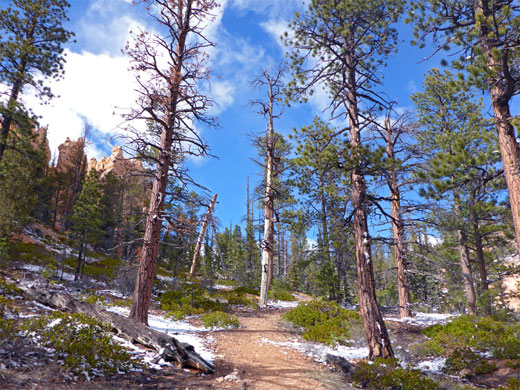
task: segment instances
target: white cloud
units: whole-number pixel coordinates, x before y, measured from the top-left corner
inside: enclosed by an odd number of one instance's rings
[[[215,81],[211,83],[210,92],[212,99],[215,101],[216,105],[210,114],[216,115],[224,111],[233,104],[234,100],[234,96],[236,88],[233,82],[229,81]]]
[[[114,113],[117,108],[129,108],[134,104],[136,97],[135,89],[136,85],[133,74],[128,71],[129,59],[123,56],[110,56],[106,54],[93,54],[88,52],[78,53],[67,51],[67,62],[65,66],[65,78],[57,82],[49,82],[50,86],[56,96],[48,105],[41,105],[38,99],[32,94],[25,97],[27,104],[36,114],[41,116],[40,125],[48,127],[48,134],[51,151],[56,151],[58,146],[67,138],[75,139],[81,136],[85,120],[92,125],[96,130],[109,136],[121,131],[117,128],[122,121],[120,116]]]
[[[239,8],[237,9],[252,11],[259,13],[268,15],[270,18],[277,17],[289,18],[293,16],[295,11],[303,9],[305,5],[309,0],[237,0],[230,0],[232,6]]]
[[[272,36],[274,40],[276,40],[280,47],[283,53],[286,49],[286,48],[281,39],[280,39],[285,32],[289,32],[289,24],[287,20],[279,19],[270,19],[269,21],[260,23],[261,27]]]

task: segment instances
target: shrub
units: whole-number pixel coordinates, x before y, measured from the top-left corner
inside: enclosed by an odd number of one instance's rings
[[[165,292],[159,297],[160,307],[163,310],[168,312],[167,316],[179,320],[188,316],[200,314],[206,312],[219,311],[223,311],[224,307],[224,304],[210,297],[207,291],[201,286],[197,284],[181,284],[178,290],[173,290]]]
[[[238,294],[248,294],[260,296],[260,292],[258,289],[250,288],[252,287],[240,286],[242,287],[238,287],[235,289],[233,291]]]
[[[421,343],[409,345],[409,350],[413,355],[418,356],[443,356],[445,353],[445,348],[440,342],[436,340],[431,339]]]
[[[498,390],[520,390],[520,380],[515,378],[509,378],[508,380],[507,387],[499,387]]]
[[[17,324],[15,320],[18,316],[17,310],[12,306],[11,301],[2,295],[0,295],[0,345],[12,340],[15,336],[17,331]]]
[[[313,301],[300,303],[297,307],[284,314],[283,319],[302,329],[303,331],[302,336],[307,340],[320,342],[331,345],[342,344],[347,346],[352,327],[361,325],[361,319],[359,314],[353,311],[345,309],[334,302],[321,300],[315,300]]]
[[[239,322],[238,317],[219,311],[214,312],[205,314],[201,317],[202,324],[207,328],[239,328]]]
[[[91,376],[98,375],[115,374],[121,372],[125,372],[138,365],[131,358],[128,352],[114,342],[108,333],[109,329],[91,317],[81,314],[68,315],[60,312],[55,312],[49,315],[30,320],[23,327],[27,336],[36,336],[41,345],[55,350],[55,360],[63,365],[76,375],[84,375],[88,380]]]
[[[508,323],[489,317],[478,318],[470,316],[461,316],[444,325],[435,325],[424,330],[423,333],[427,336],[436,341],[447,349],[452,351],[457,348],[466,347],[470,347],[476,351],[487,351],[491,352],[493,357],[501,359],[520,359],[520,324],[514,323]]]
[[[403,369],[399,364],[397,359],[387,359],[377,358],[372,362],[361,362],[357,364],[353,374],[354,383],[363,388],[367,388],[383,390],[389,389],[402,390],[435,390],[440,389],[440,384],[420,372],[422,371],[411,369]]]
[[[268,294],[268,298],[272,300],[290,301],[294,301],[298,300],[292,295],[288,285],[281,282],[276,279],[269,290]]]
[[[248,307],[256,308],[258,307],[258,303],[248,298],[244,295],[233,294],[227,297],[227,303],[230,305],[240,305]]]
[[[458,347],[448,357],[443,368],[443,372],[455,375],[461,375],[464,377],[469,377],[480,374],[485,374],[490,373],[496,370],[496,365],[490,362],[477,353],[473,351],[468,347]]]
[[[84,301],[88,303],[98,305],[105,305],[107,300],[106,297],[94,294],[83,298],[83,302]]]

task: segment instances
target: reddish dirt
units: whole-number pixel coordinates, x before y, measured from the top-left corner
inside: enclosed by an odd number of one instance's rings
[[[295,335],[290,333],[280,325],[281,310],[270,309],[266,310],[259,310],[252,313],[243,313],[239,315],[241,328],[234,330],[219,331],[214,333],[216,352],[225,364],[233,368],[231,378],[221,377],[217,378],[215,388],[230,389],[279,390],[286,389],[302,390],[313,389],[330,389],[331,375],[326,367],[305,356],[301,353],[290,348],[269,343],[265,339],[275,343],[282,343],[294,339]],[[336,376],[336,380],[341,382],[341,378]]]

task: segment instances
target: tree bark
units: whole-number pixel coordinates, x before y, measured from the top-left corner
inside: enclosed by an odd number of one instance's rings
[[[202,225],[196,245],[192,262],[192,265],[190,271],[190,276],[194,278],[198,265],[200,256],[200,252],[202,247],[204,238],[211,216],[213,209],[217,199],[217,194],[215,194],[212,199]]]
[[[214,366],[205,360],[197,354],[191,345],[179,342],[178,340],[163,333],[154,330],[141,323],[114,313],[104,310],[95,305],[75,299],[65,294],[26,288],[22,288],[24,294],[27,298],[52,307],[72,313],[82,313],[94,317],[101,322],[109,326],[120,336],[135,344],[139,344],[155,350],[159,353],[160,357],[167,361],[177,362],[181,367],[197,369],[205,373],[214,373]]]
[[[520,253],[520,149],[516,139],[515,130],[511,123],[510,102],[515,92],[517,81],[512,77],[508,62],[511,55],[511,49],[502,46],[500,59],[494,56],[493,49],[497,48],[496,38],[490,37],[490,29],[487,23],[480,23],[479,28],[480,42],[487,61],[487,69],[490,75],[487,80],[498,136],[504,172],[509,193],[510,203],[518,252]],[[488,0],[476,0],[474,4],[476,14],[480,13],[488,19],[496,12]]]
[[[469,249],[467,245],[467,235],[463,228],[458,228],[457,232],[460,254],[460,261],[461,267],[464,283],[465,293],[467,304],[467,308],[468,314],[472,315],[476,315],[476,299],[475,294],[473,277],[472,273],[470,260]],[[459,220],[460,218],[460,206],[456,204],[455,209],[455,213]],[[457,199],[456,203],[458,203]]]
[[[517,142],[514,128],[510,122],[511,118],[509,104],[502,104],[497,96],[497,92],[492,90],[491,94],[491,98],[496,124],[505,177],[509,193],[511,211],[514,225],[517,248],[520,254],[520,150]]]
[[[465,232],[460,229],[457,232],[460,251],[460,260],[463,278],[464,279],[465,295],[466,297],[468,314],[472,315],[476,315],[476,311],[475,306],[476,301],[474,287],[473,278],[470,261],[469,249],[467,245],[467,238]]]
[[[180,9],[177,15],[179,19],[178,25],[184,27],[178,32],[179,38],[174,56],[175,64],[171,70],[171,82],[169,89],[167,110],[164,120],[165,125],[162,130],[159,155],[154,176],[154,181],[152,187],[151,199],[146,220],[144,239],[141,258],[133,297],[132,308],[128,317],[148,325],[148,314],[151,298],[152,289],[157,265],[156,261],[159,250],[159,242],[162,225],[164,204],[168,180],[168,176],[172,150],[173,137],[176,127],[176,119],[179,90],[182,78],[183,61],[185,56],[186,37],[190,29],[190,24],[192,13],[192,1],[188,0],[183,14],[182,5],[179,5]]]
[[[77,266],[75,272],[74,281],[78,281],[80,277],[81,267],[82,263],[82,259],[84,244],[84,239],[83,237],[80,244],[79,251],[77,261]]]
[[[371,256],[371,250],[366,208],[366,186],[364,177],[355,164],[351,172],[352,198],[352,205],[354,209],[354,223],[353,228],[354,232],[357,273],[358,294],[360,310],[369,350],[369,359],[373,360],[376,356],[385,358],[394,356],[387,330],[376,299],[375,286]],[[350,130],[350,142],[353,160],[357,160],[361,141],[358,118],[359,118],[357,98],[355,94],[356,78],[354,67],[350,65],[348,75],[348,110]],[[352,64],[351,59],[347,58],[347,63]]]
[[[264,237],[262,249],[261,288],[259,302],[260,306],[267,306],[267,301],[268,291],[272,277],[272,270],[274,242],[273,207],[273,193],[272,184],[273,186],[274,142],[273,113],[273,87],[271,83],[269,86],[269,120],[267,132],[267,144],[266,149],[267,153],[266,176],[266,183],[264,205]]]
[[[393,167],[388,176],[388,185],[390,192],[391,200],[392,225],[394,237],[394,242],[395,258],[397,269],[397,283],[399,303],[400,318],[411,317],[413,316],[410,306],[410,290],[407,272],[407,260],[405,244],[405,239],[404,224],[402,219],[399,187],[396,169]],[[386,144],[387,157],[391,161],[395,161],[395,157],[394,144],[392,134],[392,130],[389,119],[385,120]]]

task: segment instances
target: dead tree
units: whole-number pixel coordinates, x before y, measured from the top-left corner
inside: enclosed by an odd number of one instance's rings
[[[252,101],[251,105],[259,107],[260,109],[259,113],[267,117],[268,121],[265,150],[266,154],[265,171],[264,221],[264,237],[262,243],[261,284],[259,303],[262,306],[266,306],[269,287],[272,282],[274,253],[274,194],[275,154],[274,119],[279,117],[282,113],[275,113],[275,104],[282,92],[282,79],[285,71],[283,67],[279,66],[276,71],[272,73],[266,70],[256,79],[252,83],[253,87],[258,88],[267,88],[267,101],[259,100]]]
[[[127,116],[128,120],[144,119],[149,126],[149,133],[139,136],[135,141],[140,154],[153,160],[156,166],[153,178],[152,192],[146,220],[143,246],[130,317],[147,325],[147,320],[153,283],[155,277],[160,235],[163,224],[165,202],[170,174],[174,175],[176,180],[184,180],[183,172],[177,168],[185,155],[205,155],[207,147],[195,129],[194,123],[201,122],[211,125],[214,121],[205,115],[212,102],[198,91],[201,82],[209,78],[205,50],[213,44],[207,40],[203,34],[203,28],[212,17],[211,11],[217,6],[216,0],[144,0],[150,17],[159,25],[157,30],[162,31],[163,35],[153,34],[143,31],[133,35],[134,41],[126,46],[126,50],[133,62],[133,69],[137,74],[136,79],[140,86],[139,92],[138,107]],[[155,152],[155,157],[151,156],[150,149]],[[139,133],[133,130],[134,136]]]
[[[190,271],[190,276],[192,277],[194,276],[199,263],[200,253],[202,247],[205,234],[209,223],[211,219],[211,215],[217,199],[217,193],[213,197],[209,206],[202,225],[196,245],[193,257],[192,264]]]

